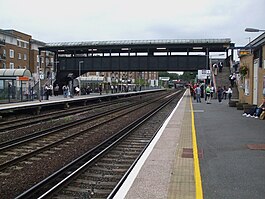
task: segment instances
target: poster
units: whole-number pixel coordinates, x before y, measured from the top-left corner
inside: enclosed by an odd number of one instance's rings
[[[245,78],[245,83],[244,81],[245,85],[245,95],[247,95],[248,97],[249,93],[249,79]]]

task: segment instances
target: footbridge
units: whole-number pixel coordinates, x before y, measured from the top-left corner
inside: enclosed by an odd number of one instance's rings
[[[234,43],[231,43],[231,39],[192,39],[152,40],[132,40],[110,41],[69,42],[48,43],[43,47],[39,48],[40,56],[42,51],[49,51],[54,52],[55,68],[58,80],[68,75],[67,74],[72,73],[74,78],[87,72],[97,71],[97,72],[120,71],[196,71],[200,69],[205,69],[209,68],[209,52],[226,52],[227,57],[229,49],[234,48]]]

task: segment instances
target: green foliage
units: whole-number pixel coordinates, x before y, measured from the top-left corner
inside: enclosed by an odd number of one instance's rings
[[[244,78],[246,76],[248,72],[248,68],[246,64],[244,64],[239,68],[239,72]]]
[[[136,79],[135,82],[135,84],[140,85],[145,85],[145,80],[143,79]]]
[[[190,82],[194,81],[195,77],[196,79],[197,72],[184,72],[180,77],[181,80]]]

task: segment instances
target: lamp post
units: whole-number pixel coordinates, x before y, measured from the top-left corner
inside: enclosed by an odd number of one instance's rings
[[[79,78],[78,76],[79,84],[79,94],[81,97],[81,64],[85,62],[83,61],[79,61]]]
[[[245,31],[248,32],[265,32],[265,30],[261,29],[251,28],[246,28]]]

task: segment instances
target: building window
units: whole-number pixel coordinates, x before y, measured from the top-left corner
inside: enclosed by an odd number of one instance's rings
[[[18,59],[21,59],[21,53],[18,53]]]
[[[24,60],[27,60],[27,54],[24,54]]]
[[[3,49],[3,57],[6,58],[6,51],[7,50]]]
[[[14,50],[10,49],[10,58],[14,58]]]
[[[10,69],[14,69],[14,63],[10,62]]]
[[[6,69],[6,63],[3,63],[3,69]]]
[[[46,58],[46,66],[50,65],[49,64],[49,58]]]

